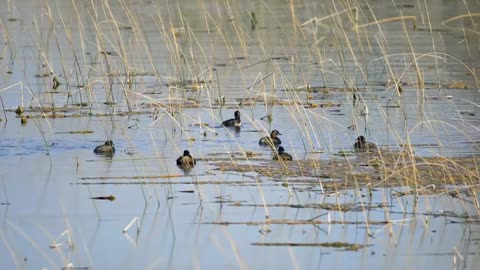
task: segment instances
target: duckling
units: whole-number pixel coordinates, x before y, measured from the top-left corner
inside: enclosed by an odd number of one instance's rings
[[[283,147],[281,146],[280,145],[277,152],[279,153],[274,154],[273,159],[274,160],[292,161],[293,159],[291,155],[285,152]]]
[[[184,151],[183,155],[179,157],[176,161],[177,166],[178,166],[183,169],[188,169],[192,168],[196,165],[196,161],[195,160],[190,154],[188,150],[184,150]]]
[[[366,141],[364,136],[360,136],[358,137],[357,137],[356,141],[354,144],[354,149],[357,151],[365,151],[367,152],[372,151],[376,151],[378,148],[376,144],[369,142]]]
[[[240,111],[236,110],[234,114],[234,118],[227,120],[223,121],[222,124],[223,126],[228,127],[241,127],[241,126]]]
[[[99,154],[108,154],[113,155],[115,152],[114,144],[112,140],[108,140],[102,145],[97,146],[94,150],[94,153]]]
[[[278,137],[278,135],[283,135],[277,130],[273,130],[269,136],[264,137],[259,140],[259,144],[262,145],[271,146],[271,147],[280,145],[281,144],[281,140]]]

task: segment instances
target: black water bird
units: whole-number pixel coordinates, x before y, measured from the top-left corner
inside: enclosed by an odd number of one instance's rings
[[[281,144],[281,141],[279,137],[278,139],[278,135],[283,135],[277,130],[273,130],[270,135],[271,136],[266,136],[260,139],[259,142],[260,145],[263,145],[272,147],[277,146]]]
[[[178,166],[183,169],[189,169],[193,168],[196,164],[196,163],[195,159],[191,156],[188,150],[184,150],[184,151],[183,155],[178,158],[177,158],[176,162],[177,166]]]
[[[112,140],[108,140],[102,145],[97,146],[94,150],[94,153],[99,154],[104,154],[113,155],[115,152],[114,144]]]
[[[222,122],[222,125],[226,127],[241,127],[241,126],[240,111],[236,110],[234,114],[234,118],[226,120]]]
[[[281,146],[280,146],[277,151],[278,152],[274,154],[273,159],[274,160],[292,161],[293,159],[291,155],[285,152],[284,148]]]
[[[376,144],[369,142],[366,141],[364,136],[358,136],[353,146],[356,151],[364,151],[368,152],[371,151],[375,151],[379,148],[378,147]]]

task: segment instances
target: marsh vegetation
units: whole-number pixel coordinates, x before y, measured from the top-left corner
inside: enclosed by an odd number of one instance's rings
[[[443,269],[475,269],[479,254],[479,156],[480,151],[479,8],[475,1],[406,1],[159,1],[70,1],[46,0],[38,1],[4,1],[0,17],[0,109],[0,177],[0,269],[46,268],[51,269],[183,269],[340,268],[397,269],[435,267]],[[269,136],[278,129],[282,148],[275,143],[258,144]],[[186,150],[195,159],[186,167],[176,161]],[[353,147],[360,135],[367,139],[369,147]],[[95,146],[111,147],[114,140],[115,150],[94,153]],[[293,158],[274,160],[282,150]]]

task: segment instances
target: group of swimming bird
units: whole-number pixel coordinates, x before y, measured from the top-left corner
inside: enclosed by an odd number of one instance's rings
[[[274,154],[273,159],[276,160],[281,160],[290,161],[293,159],[291,155],[285,152],[284,147],[280,146],[281,142],[280,138],[277,136],[282,134],[277,130],[273,130],[269,136],[264,137],[259,140],[259,145],[270,146],[274,150],[278,146],[277,152]],[[227,120],[223,121],[222,124],[225,127],[233,127],[237,128],[241,127],[240,111],[236,110],[234,114],[234,118]]]
[[[259,141],[259,145],[268,146],[272,148],[273,149],[277,149],[277,150],[273,157],[274,160],[280,160],[289,161],[293,160],[292,156],[289,154],[285,152],[284,147],[280,146],[281,142],[280,137],[279,139],[278,135],[283,135],[277,130],[273,130],[270,134],[270,136],[266,136],[260,139]]]
[[[272,147],[271,148],[277,150],[273,157],[273,160],[278,160],[289,161],[294,160],[290,154],[286,153],[284,147],[280,146],[281,142],[280,138],[277,136],[282,135],[278,130],[272,130],[269,136],[262,137],[259,141],[259,145]],[[183,155],[177,158],[176,163],[180,168],[184,169],[188,169],[192,168],[196,165],[196,161],[190,154],[188,150],[184,150]],[[353,146],[356,151],[375,151],[379,148],[373,143],[367,142],[364,136],[358,136]],[[108,140],[102,145],[98,146],[94,149],[94,153],[108,155],[113,155],[115,152],[113,141]],[[241,127],[240,111],[236,110],[234,114],[234,118],[227,120],[223,121],[222,124],[225,127],[233,127],[237,128]]]

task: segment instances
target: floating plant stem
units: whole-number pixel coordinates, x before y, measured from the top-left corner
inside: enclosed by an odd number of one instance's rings
[[[357,7],[351,7],[351,8],[333,13],[326,16],[320,18],[316,17],[314,17],[306,21],[302,24],[301,23],[301,27],[304,27],[311,23],[318,24],[318,23],[328,19],[335,18],[344,13],[350,14],[349,13],[355,13],[353,21],[355,22],[358,21],[358,14]]]
[[[59,242],[61,239],[66,237],[67,242],[70,248],[73,248],[74,246],[73,242],[70,235],[68,228],[67,230],[66,230],[60,234],[58,238],[52,242],[52,243],[49,247],[53,249],[53,248],[57,248],[61,246],[63,243],[64,242]]]
[[[122,231],[124,233],[128,232],[132,225],[136,223],[137,233],[140,232],[140,225],[138,217],[134,217],[124,228]]]
[[[478,36],[479,33],[478,30],[466,28],[464,23],[461,24],[463,27],[460,28],[448,26],[449,23],[465,18],[470,18],[472,21],[473,24],[473,17],[479,17],[480,15],[480,13],[466,13],[468,14],[464,14],[452,17],[448,19],[441,22],[441,25],[450,29],[457,30],[461,31],[462,33],[467,32],[469,32],[477,36]]]
[[[417,25],[415,16],[402,16],[395,17],[378,20],[376,20],[372,22],[360,25],[356,25],[355,28],[356,29],[363,28],[374,25],[378,26],[378,25],[383,23],[400,21],[403,23],[406,21],[412,21],[413,25],[412,25],[414,32],[416,29],[416,25]]]

